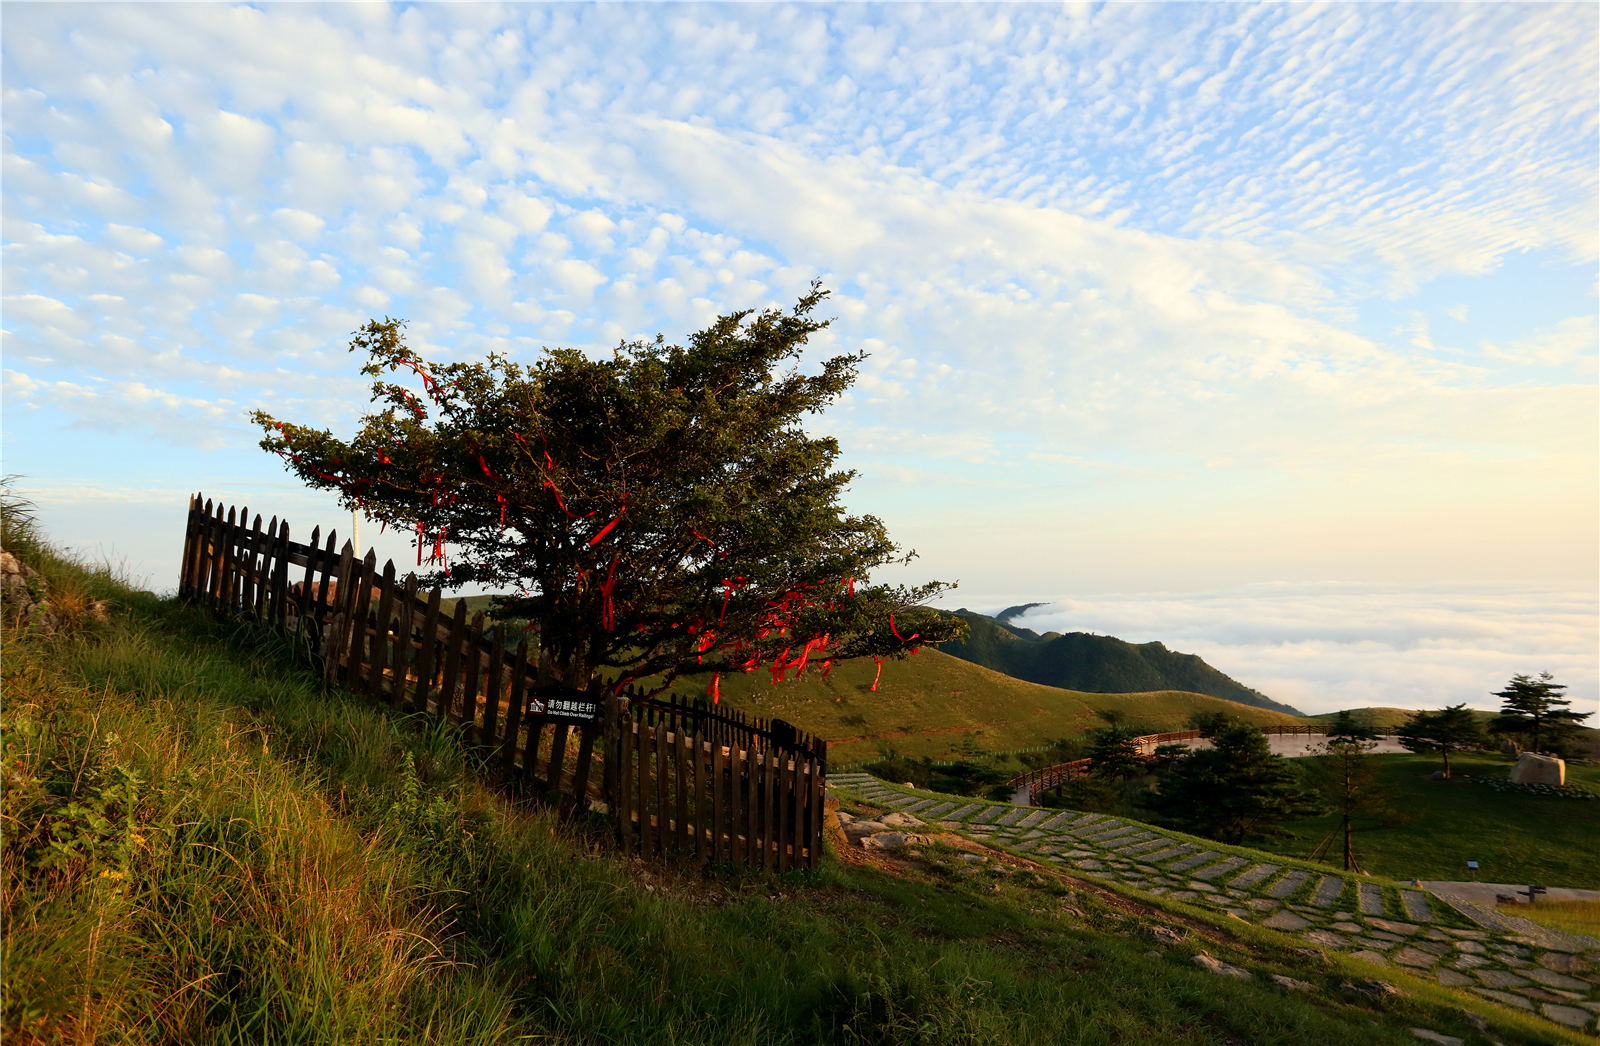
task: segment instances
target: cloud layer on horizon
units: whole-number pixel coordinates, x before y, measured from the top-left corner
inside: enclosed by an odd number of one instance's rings
[[[1552,671],[1579,712],[1600,712],[1600,648],[1600,603],[1592,592],[1511,590],[1504,587],[1437,587],[1394,591],[1367,585],[1260,585],[1203,593],[1136,594],[1065,600],[1030,609],[1015,623],[1038,632],[1097,632],[1137,643],[1158,641],[1177,651],[1197,654],[1219,670],[1273,698],[1312,713],[1367,706],[1433,708],[1464,702],[1473,708],[1498,709],[1493,693],[1514,675]]]

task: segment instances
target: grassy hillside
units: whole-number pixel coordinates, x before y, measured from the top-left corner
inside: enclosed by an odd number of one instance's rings
[[[1149,732],[1182,729],[1195,712],[1221,710],[1253,723],[1299,723],[1298,717],[1244,706],[1199,694],[1175,692],[1116,694],[1083,693],[1024,682],[929,648],[913,657],[884,664],[877,692],[870,691],[876,667],[870,660],[840,664],[825,678],[815,673],[774,686],[766,672],[722,678],[721,698],[734,706],[785,719],[828,740],[835,765],[868,761],[889,750],[912,757],[952,755],[971,745],[993,752],[1014,750],[1084,733],[1115,720]]]
[[[1494,753],[1458,753],[1452,757],[1453,779],[1444,782],[1430,779],[1441,764],[1438,756],[1406,755],[1375,756],[1382,780],[1397,795],[1397,806],[1417,819],[1398,827],[1373,829],[1356,833],[1356,846],[1363,868],[1371,873],[1405,879],[1528,882],[1582,888],[1600,888],[1600,866],[1595,859],[1596,840],[1600,840],[1600,802],[1540,797],[1500,791],[1469,781],[1469,776],[1504,781],[1514,760]],[[1288,824],[1288,837],[1260,845],[1262,849],[1304,858],[1337,823],[1331,815]],[[1568,782],[1600,793],[1600,766],[1568,764]],[[1481,862],[1476,876],[1464,867],[1468,859]]]
[[[1197,712],[1220,711],[1259,725],[1301,722],[1294,716],[1194,693],[1174,691],[1108,694],[1080,692],[1024,681],[926,647],[917,656],[884,664],[876,693],[871,688],[877,666],[870,660],[841,663],[825,679],[814,669],[803,678],[773,686],[768,672],[723,676],[720,686],[721,701],[763,716],[778,716],[829,741],[833,766],[872,761],[889,751],[912,758],[953,756],[974,746],[989,752],[1007,752],[1081,734],[1117,720],[1148,732],[1183,729]],[[704,696],[709,679],[683,680],[674,690],[689,696]],[[491,596],[465,597],[471,611],[487,610]]]
[[[562,823],[541,807],[488,787],[449,729],[322,690],[276,640],[78,572],[80,590],[114,602],[113,620],[51,639],[6,634],[3,900],[5,924],[3,1031],[6,1042],[138,1043],[716,1043],[1100,1043],[1405,1044],[1417,1026],[1473,1037],[1458,1004],[1489,1015],[1493,1038],[1513,1045],[1552,1041],[1550,1025],[1384,970],[1407,994],[1376,1001],[1339,984],[1376,972],[1342,957],[1311,969],[1288,937],[1148,906],[1020,865],[998,862],[982,874],[937,849],[922,861],[830,864],[819,874],[778,879],[735,871],[709,876],[610,857],[599,825]],[[1313,991],[1291,994],[1206,973],[1190,961],[1200,949],[1231,963],[1310,980]],[[1153,923],[1180,927],[1179,940],[1149,936]]]
[[[1200,693],[1254,707],[1298,715],[1297,711],[1231,679],[1197,656],[1170,650],[1159,642],[1132,644],[1116,638],[1085,633],[1042,635],[965,609],[954,612],[968,623],[969,631],[965,641],[942,644],[942,651],[1017,678],[1042,684],[1092,692],[1126,693],[1174,690]],[[1025,608],[1009,608],[1005,615]]]

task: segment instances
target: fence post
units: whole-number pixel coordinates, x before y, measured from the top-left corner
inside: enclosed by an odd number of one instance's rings
[[[327,608],[323,633],[324,687],[331,687],[349,656],[351,605],[354,593],[353,579],[356,569],[352,545],[347,541],[342,548],[335,576],[333,599]],[[326,597],[326,581],[324,581],[322,596]]]

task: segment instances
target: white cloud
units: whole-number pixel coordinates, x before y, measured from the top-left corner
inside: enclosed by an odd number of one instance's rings
[[[1462,702],[1477,708],[1498,707],[1491,694],[1514,674],[1550,670],[1567,685],[1576,711],[1594,710],[1600,700],[1600,657],[1593,640],[1600,618],[1594,593],[1497,588],[1429,587],[1388,591],[1372,586],[1326,584],[1307,586],[1270,585],[1202,593],[1100,597],[1067,600],[1030,610],[1018,623],[1037,632],[1093,631],[1133,642],[1161,641],[1170,648],[1201,655],[1208,663],[1245,684],[1309,713],[1369,705],[1427,708]]]

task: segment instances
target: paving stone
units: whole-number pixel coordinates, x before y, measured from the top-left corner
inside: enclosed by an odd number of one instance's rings
[[[1481,954],[1485,954],[1488,950],[1486,946],[1479,941],[1469,940],[1461,940],[1456,942],[1456,948],[1463,953]]]
[[[1042,831],[1055,831],[1077,819],[1081,815],[1071,812],[1065,812],[1052,817],[1039,825]]]
[[[1175,845],[1168,848],[1142,855],[1140,859],[1149,863],[1156,863],[1189,851],[1190,847],[1183,845]]]
[[[1193,872],[1192,874],[1195,879],[1208,881],[1213,880],[1247,863],[1243,858],[1231,857],[1224,860]]]
[[[1401,890],[1400,895],[1402,906],[1409,918],[1419,922],[1431,922],[1434,918],[1426,895],[1418,891],[1410,890]]]
[[[1394,934],[1408,936],[1418,933],[1421,928],[1415,924],[1379,918],[1368,918],[1367,921],[1369,925],[1383,931]]]
[[[1163,837],[1157,837],[1137,840],[1128,845],[1119,848],[1119,852],[1131,856],[1141,856],[1170,845],[1170,841]]]
[[[951,802],[939,803],[934,807],[927,810],[924,815],[929,819],[942,819],[947,815],[958,808],[962,804]]]
[[[1211,861],[1218,857],[1216,853],[1208,851],[1203,851],[1199,853],[1165,865],[1169,871],[1183,871]]]
[[[1540,967],[1531,967],[1521,971],[1523,976],[1548,987],[1572,990],[1584,990],[1590,987],[1582,980]]]
[[[934,799],[926,799],[911,804],[904,807],[905,811],[909,813],[921,813],[926,810],[943,805],[940,800]]]
[[[1358,884],[1358,907],[1363,914],[1381,916],[1384,911],[1381,888],[1375,884],[1362,882]]]
[[[1295,893],[1308,878],[1310,873],[1298,870],[1294,870],[1287,873],[1265,890],[1268,895],[1281,899]]]
[[[1028,816],[1031,812],[1028,808],[1020,807],[1014,807],[998,819],[997,823],[1001,825],[1010,826],[1015,825],[1024,818]]]
[[[1451,964],[1455,969],[1466,970],[1488,965],[1489,960],[1482,956],[1470,954],[1463,954],[1454,960]]]
[[[1544,1003],[1539,1009],[1542,1014],[1556,1023],[1575,1028],[1584,1028],[1594,1016],[1584,1009],[1551,1003]]]
[[[1244,902],[1247,907],[1259,911],[1267,911],[1276,909],[1280,906],[1275,900],[1268,898],[1250,898]]]
[[[1465,1046],[1465,1039],[1448,1035],[1428,1029],[1414,1027],[1409,1029],[1413,1036],[1426,1042],[1434,1043],[1438,1046]]]
[[[1525,985],[1529,982],[1524,978],[1510,971],[1495,969],[1479,969],[1473,974],[1484,986],[1495,988],[1509,988]]]
[[[1478,940],[1484,940],[1488,935],[1485,931],[1477,929],[1453,928],[1445,928],[1445,932],[1457,937],[1465,939]]]
[[[1244,888],[1253,887],[1275,872],[1279,870],[1280,866],[1262,863],[1254,865],[1230,881],[1229,886]]]
[[[1342,877],[1336,876],[1324,876],[1318,884],[1313,895],[1312,902],[1318,908],[1327,909],[1332,907],[1344,892],[1346,883]]]
[[[1478,994],[1503,1004],[1530,1011],[1534,1009],[1534,1004],[1529,1000],[1519,995],[1504,991],[1480,987],[1473,990]]]
[[[1188,888],[1194,890],[1206,893],[1217,893],[1217,887],[1210,883],[1199,880],[1191,880],[1186,883]]]
[[[1044,809],[1036,809],[1031,812],[1019,822],[1018,827],[1023,828],[1031,828],[1051,816],[1051,811]]]
[[[997,805],[989,807],[968,820],[972,824],[991,824],[1001,818],[1010,808]]]
[[[1346,938],[1326,930],[1319,929],[1306,931],[1303,935],[1304,939],[1327,948],[1344,949],[1349,943]]]
[[[1111,846],[1121,842],[1126,842],[1139,833],[1137,830],[1128,826],[1124,826],[1101,831],[1094,831],[1082,833],[1078,837],[1084,841],[1100,846]]]
[[[1358,933],[1362,932],[1363,926],[1346,920],[1332,923],[1329,928],[1346,933]]]
[[[1019,838],[1024,841],[1041,839],[1046,837],[1046,833],[1036,829],[1025,832]]]
[[[986,804],[972,803],[960,807],[952,812],[947,816],[949,820],[965,822],[972,814],[987,808]]]
[[[1473,979],[1463,974],[1447,968],[1440,968],[1435,971],[1434,975],[1441,984],[1448,987],[1461,987],[1470,985],[1474,983]]]
[[[1393,954],[1393,958],[1395,962],[1405,965],[1424,968],[1431,968],[1436,961],[1436,957],[1414,947],[1403,947]]]
[[[1287,931],[1297,931],[1313,925],[1310,921],[1290,911],[1280,911],[1261,921],[1261,925],[1275,929]]]
[[[1105,867],[1103,863],[1092,858],[1083,858],[1073,861],[1077,866],[1084,869],[1094,871],[1103,869]]]
[[[1380,952],[1369,950],[1360,950],[1352,953],[1352,957],[1379,964],[1386,965],[1390,964],[1388,958]]]
[[[1557,952],[1544,952],[1537,957],[1538,964],[1544,968],[1569,973],[1582,973],[1590,968],[1590,963],[1580,956]]]

